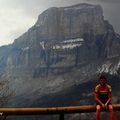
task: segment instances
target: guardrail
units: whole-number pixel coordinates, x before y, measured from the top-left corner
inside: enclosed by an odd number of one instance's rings
[[[83,105],[81,106],[77,106],[61,107],[57,107],[41,108],[0,108],[0,115],[6,116],[11,115],[41,115],[45,114],[43,115],[48,114],[58,114],[60,115],[59,119],[62,120],[64,120],[64,114],[77,113],[86,113],[95,112],[96,110],[96,109],[95,105]],[[113,109],[116,111],[120,111],[120,104],[113,104]],[[104,111],[106,110],[101,110]]]

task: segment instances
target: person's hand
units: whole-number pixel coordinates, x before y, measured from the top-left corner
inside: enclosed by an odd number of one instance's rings
[[[105,107],[107,110],[107,105],[108,105],[106,102]]]
[[[105,108],[105,104],[102,103],[102,108],[106,109]]]

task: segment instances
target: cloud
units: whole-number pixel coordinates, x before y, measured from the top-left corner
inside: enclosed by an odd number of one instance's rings
[[[0,39],[0,45],[9,43],[11,42],[18,37],[23,33],[27,31],[30,27],[34,25],[34,24],[37,20],[38,15],[42,13],[42,12],[50,7],[61,7],[68,6],[76,4],[85,2],[93,4],[100,4],[103,8],[105,19],[109,21],[114,27],[116,31],[120,33],[120,23],[119,25],[120,18],[119,14],[120,6],[120,0],[0,0],[0,24],[1,28],[0,30],[1,34]]]
[[[15,38],[19,36],[23,33],[31,26],[34,24],[36,19],[33,19],[35,18],[29,16],[29,17],[22,13],[25,13],[20,9],[16,9],[16,10],[13,8],[9,8],[9,10],[5,8],[1,8],[3,9],[0,9],[0,29],[1,27],[0,31],[1,35],[0,36],[0,45],[8,44],[14,41]]]

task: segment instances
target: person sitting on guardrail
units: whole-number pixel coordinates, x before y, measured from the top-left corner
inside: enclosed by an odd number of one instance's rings
[[[95,88],[95,99],[97,104],[96,107],[96,120],[100,120],[100,116],[101,108],[106,109],[108,109],[110,112],[110,120],[113,120],[113,107],[111,103],[112,95],[112,91],[111,86],[107,84],[107,79],[105,75],[101,75],[99,79],[99,83],[100,82]]]

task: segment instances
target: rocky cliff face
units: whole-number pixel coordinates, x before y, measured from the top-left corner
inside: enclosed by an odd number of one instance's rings
[[[12,45],[4,47],[1,47],[0,56],[1,66],[0,71],[0,80],[9,80],[9,86],[11,91],[14,91],[14,95],[9,101],[11,106],[15,106],[19,105],[24,106],[32,106],[37,105],[41,106],[45,96],[58,93],[62,91],[66,91],[79,85],[90,80],[98,74],[102,72],[106,72],[110,74],[119,74],[119,70],[120,48],[120,36],[114,32],[112,25],[110,25],[108,21],[104,20],[102,8],[98,5],[82,4],[68,7],[50,8],[42,13],[38,18],[36,24],[25,33],[17,39],[16,39]],[[37,101],[38,99],[43,97],[42,101]],[[18,98],[22,100],[18,102]],[[27,99],[29,102],[25,103]],[[4,68],[4,72],[2,71]]]
[[[34,56],[38,57],[38,54],[43,54],[41,53],[37,53],[37,55],[35,50],[42,48],[41,43],[47,48],[44,49],[50,49],[57,44],[62,44],[60,43],[66,40],[82,38],[84,41],[83,45],[80,48],[80,58],[87,59],[103,58],[107,57],[110,58],[114,56],[119,56],[119,52],[115,52],[120,49],[119,44],[119,42],[120,36],[115,33],[112,26],[105,20],[104,20],[102,8],[99,5],[97,6],[86,4],[81,4],[79,5],[61,8],[51,8],[45,11],[40,15],[39,16],[37,21],[35,25],[31,28],[25,34],[21,36],[14,42],[14,46],[16,46],[25,51],[28,51],[32,48]],[[26,60],[24,60],[28,63],[27,59],[25,56]],[[30,53],[25,53],[28,54]]]
[[[100,34],[104,34],[106,31],[106,27],[104,23],[102,10],[100,6],[94,6],[87,4],[81,4],[75,6],[60,8],[51,8],[45,11],[40,15],[39,15],[38,19],[36,23],[24,36],[20,37],[22,39],[21,41],[26,39],[27,43],[29,41],[31,43],[33,40],[35,43],[35,40],[39,41],[43,40],[50,41],[64,41],[62,40],[67,39],[83,37],[83,34],[91,31],[95,34],[93,35]],[[28,37],[30,37],[30,39],[28,40]],[[17,42],[19,41],[20,43],[20,40],[17,40]]]

